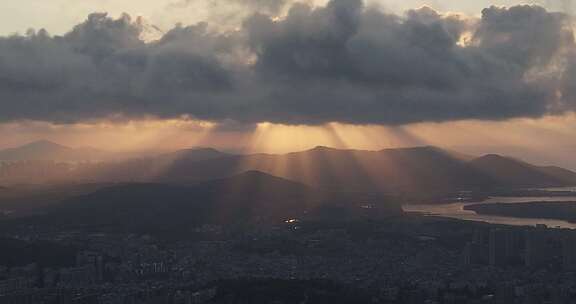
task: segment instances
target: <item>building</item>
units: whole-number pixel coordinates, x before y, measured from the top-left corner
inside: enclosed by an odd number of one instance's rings
[[[89,251],[84,251],[77,254],[76,260],[76,267],[91,267],[94,271],[95,281],[99,282],[103,281],[104,275],[104,264],[103,257],[101,254]]]
[[[539,267],[546,263],[546,251],[545,247],[546,241],[545,236],[543,231],[539,230],[527,230],[525,237],[525,251],[524,262],[527,267]]]
[[[563,265],[564,269],[572,271],[576,270],[576,235],[571,232],[566,232],[562,237],[562,255]]]
[[[491,229],[489,237],[489,264],[492,266],[501,266],[506,264],[506,258],[507,240],[506,236],[507,234],[505,230],[499,229]]]
[[[474,242],[468,242],[464,249],[463,255],[463,259],[464,265],[471,266],[469,265],[487,264],[487,247],[483,244],[478,243]]]

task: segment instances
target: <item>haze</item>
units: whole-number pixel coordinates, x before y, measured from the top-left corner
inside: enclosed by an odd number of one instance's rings
[[[375,304],[576,303],[576,7],[573,0],[117,0],[0,0],[0,304],[247,304]]]

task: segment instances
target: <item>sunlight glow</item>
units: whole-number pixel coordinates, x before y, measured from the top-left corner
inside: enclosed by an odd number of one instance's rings
[[[135,120],[124,122],[89,122],[80,124],[62,125],[38,122],[24,122],[0,124],[0,149],[12,147],[40,139],[44,139],[75,147],[84,147],[89,146],[111,151],[139,151],[162,152],[194,147],[211,147],[226,151],[241,153],[286,153],[311,149],[317,146],[322,146],[341,149],[352,149],[376,151],[387,148],[391,148],[434,145],[472,154],[493,153],[509,153],[522,150],[533,152],[529,155],[536,162],[542,162],[551,157],[562,160],[571,167],[570,149],[576,146],[573,135],[576,131],[576,114],[560,116],[551,116],[538,119],[520,119],[498,122],[466,121],[443,123],[426,123],[398,126],[353,125],[337,123],[313,126],[299,125],[284,125],[265,122],[252,126],[235,126],[231,127],[213,122],[199,121],[188,118],[164,120],[153,119]],[[276,167],[275,171],[286,171],[290,170],[285,163],[267,164]],[[305,167],[310,160],[297,160]]]

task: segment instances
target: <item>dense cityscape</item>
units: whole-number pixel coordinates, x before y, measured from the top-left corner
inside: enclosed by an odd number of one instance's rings
[[[409,215],[380,222],[319,223],[301,223],[295,220],[272,228],[232,233],[217,225],[198,228],[195,241],[162,242],[150,236],[133,234],[77,231],[37,230],[33,226],[21,227],[14,233],[3,237],[30,243],[48,242],[72,249],[49,261],[0,268],[0,303],[96,303],[100,304],[157,303],[246,303],[260,296],[302,281],[302,286],[291,289],[292,295],[278,292],[265,301],[270,303],[306,303],[308,298],[317,298],[320,303],[329,302],[332,296],[337,296],[344,303],[347,296],[355,303],[572,303],[576,294],[576,287],[571,281],[576,271],[576,249],[573,232],[543,227],[497,227],[488,224],[470,223]]]

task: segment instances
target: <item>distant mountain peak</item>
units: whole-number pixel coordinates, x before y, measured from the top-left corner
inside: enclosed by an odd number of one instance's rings
[[[279,179],[279,177],[260,171],[256,170],[249,170],[244,172],[231,176],[231,178],[239,178],[243,177],[250,178],[274,178]]]
[[[319,145],[311,149],[312,150],[338,150],[338,149],[331,147]]]
[[[518,159],[493,153],[489,154],[487,154],[479,157],[473,160],[475,162],[507,162],[524,163],[524,162]]]
[[[329,152],[346,151],[351,151],[347,149],[343,149],[326,146],[319,145],[307,151],[312,152]]]
[[[280,180],[288,182],[294,182],[271,174],[270,174],[257,170],[249,170],[221,179],[219,180],[222,181],[226,181],[239,180],[250,181],[273,180]]]
[[[309,188],[309,186],[302,183],[281,177],[264,172],[257,170],[249,170],[239,173],[223,178],[211,181],[208,181],[208,183],[221,182],[230,183],[234,183],[238,182],[247,183],[245,182],[259,184],[268,182],[279,183],[287,185],[289,184],[293,186],[297,185],[299,187],[305,188]]]
[[[207,147],[193,147],[179,150],[165,154],[159,155],[159,159],[170,161],[200,161],[214,159],[229,156],[229,154],[225,153],[213,148]]]
[[[381,152],[395,151],[402,152],[418,151],[437,152],[441,152],[445,151],[441,148],[434,146],[429,145],[427,146],[405,147],[395,148],[390,148],[382,149]]]
[[[8,160],[12,161],[27,160],[44,160],[67,161],[74,161],[83,160],[98,159],[105,156],[103,152],[94,148],[74,148],[59,144],[48,140],[43,139],[35,141],[16,147],[3,150],[0,150],[0,160]]]
[[[190,148],[185,148],[179,151],[200,151],[209,152],[220,153],[224,153],[214,148],[210,147],[192,147]]]
[[[490,154],[486,154],[480,157],[480,158],[491,159],[499,159],[508,158],[506,157],[505,157],[499,154],[491,153]]]
[[[67,149],[71,149],[68,147],[48,140],[42,139],[40,140],[34,141],[26,144],[19,147],[17,148],[50,148]]]

